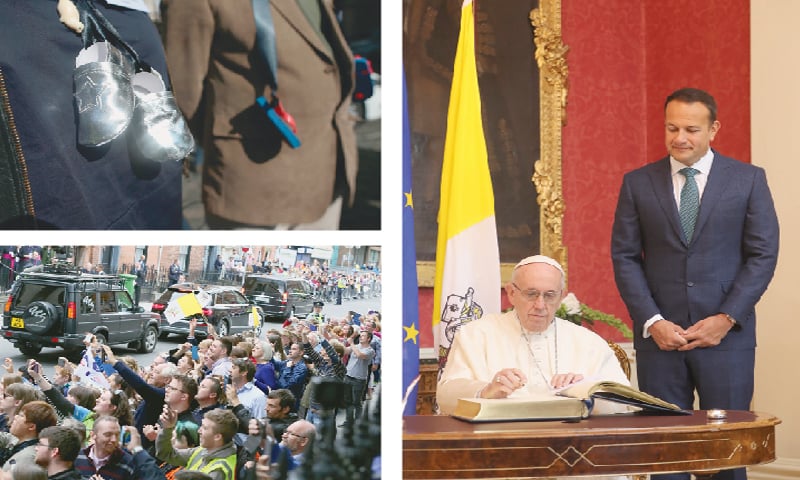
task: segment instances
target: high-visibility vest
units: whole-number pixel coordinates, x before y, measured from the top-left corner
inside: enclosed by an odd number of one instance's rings
[[[215,470],[222,470],[225,480],[234,480],[237,458],[235,453],[225,458],[215,459],[202,466],[207,450],[204,448],[195,448],[186,465],[185,470],[198,471],[207,474]]]

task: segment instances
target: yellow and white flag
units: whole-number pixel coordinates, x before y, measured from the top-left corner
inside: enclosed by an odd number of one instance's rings
[[[248,317],[248,326],[256,329],[260,326],[261,322],[261,317],[258,312],[257,306],[252,306],[251,311]]]
[[[480,98],[475,57],[475,40],[473,6],[471,0],[466,0],[462,6],[460,31],[450,96],[441,183],[435,282],[434,288],[433,329],[435,343],[438,347],[440,373],[445,364],[455,332],[462,324],[481,318],[484,313],[499,312],[501,286],[497,232],[494,210],[494,200],[482,123]]]
[[[164,312],[165,317],[170,324],[177,321],[198,313],[202,313],[202,309],[200,301],[194,293],[179,294],[177,293],[173,295]]]

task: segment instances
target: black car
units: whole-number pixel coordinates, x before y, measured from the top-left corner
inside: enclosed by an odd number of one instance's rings
[[[69,264],[43,267],[39,272],[22,272],[11,288],[5,305],[2,322],[2,336],[11,342],[26,356],[37,355],[43,347],[61,347],[71,354],[84,348],[83,339],[88,332],[94,334],[98,342],[113,345],[126,344],[142,353],[152,352],[158,343],[160,317],[134,304],[130,294],[124,287],[124,279],[113,275],[97,275],[81,273]]]
[[[279,275],[247,275],[244,283],[245,295],[249,301],[261,307],[267,316],[283,319],[293,316],[305,318],[313,311],[314,293],[314,286],[309,282],[303,279]]]
[[[201,303],[203,315],[214,327],[218,335],[222,336],[239,333],[252,329],[250,317],[254,306],[240,292],[236,287],[226,286],[204,285],[189,283],[181,283],[170,286],[152,305],[151,311],[160,315],[161,323],[161,337],[164,338],[170,334],[185,336],[189,333],[189,317],[178,319],[170,323],[165,314],[170,301],[174,301],[182,295],[193,293]],[[199,322],[194,333],[199,337],[207,336],[207,323]],[[256,307],[259,317],[264,319],[264,313],[260,308]],[[260,323],[256,333],[260,333]]]

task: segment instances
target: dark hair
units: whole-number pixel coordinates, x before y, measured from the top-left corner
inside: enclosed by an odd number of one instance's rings
[[[249,359],[245,358],[238,358],[231,363],[237,367],[240,371],[245,373],[248,382],[252,381],[254,377],[256,369],[255,365]]]
[[[39,437],[40,439],[44,438],[48,440],[50,448],[58,448],[58,455],[62,461],[71,463],[75,461],[81,449],[81,440],[78,434],[73,428],[64,426],[52,426],[46,428],[40,432]]]
[[[226,356],[229,356],[233,347],[233,343],[231,339],[228,337],[219,337],[217,339],[225,349],[226,351]]]
[[[111,400],[110,402],[115,408],[113,416],[117,418],[121,426],[132,426],[134,422],[133,416],[127,394],[122,390],[117,390],[115,391],[111,391]]]
[[[694,88],[683,88],[678,90],[677,90],[668,96],[664,105],[665,111],[668,104],[673,101],[677,101],[685,103],[694,103],[699,102],[706,106],[709,111],[709,119],[711,124],[717,120],[717,105],[715,99],[708,93],[702,90]]]
[[[56,425],[58,421],[58,417],[53,407],[45,401],[32,401],[22,406],[19,412],[25,416],[27,422],[33,423],[35,425],[37,434],[46,428]]]
[[[93,410],[96,405],[96,401],[97,395],[95,390],[83,385],[77,385],[69,389],[68,394],[74,397],[79,405],[89,410]]]
[[[269,392],[267,398],[275,399],[279,399],[279,405],[282,409],[287,407],[292,408],[294,407],[296,401],[295,397],[291,391],[287,389],[274,389]]]
[[[189,401],[192,402],[197,394],[198,389],[198,385],[196,380],[184,374],[172,375],[172,380],[177,380],[181,385],[181,390],[189,395]]]
[[[274,352],[278,354],[281,358],[281,360],[285,360],[286,357],[281,337],[278,333],[269,333],[268,338],[269,342],[272,344]]]
[[[225,392],[224,383],[224,379],[218,376],[214,375],[209,375],[204,378],[210,380],[214,383],[213,384],[212,392],[217,394],[217,403],[222,404],[227,404],[227,397]]]

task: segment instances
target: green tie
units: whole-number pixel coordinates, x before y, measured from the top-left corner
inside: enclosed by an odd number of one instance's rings
[[[694,177],[699,171],[689,167],[685,167],[678,172],[686,177],[686,181],[680,193],[680,203],[679,214],[682,228],[684,232],[687,242],[691,242],[695,226],[699,209],[699,191]]]

